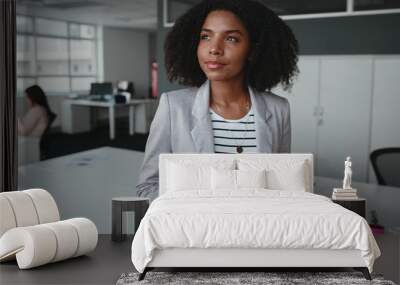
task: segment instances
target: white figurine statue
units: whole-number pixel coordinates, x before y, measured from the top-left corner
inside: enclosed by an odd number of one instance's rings
[[[351,184],[352,176],[352,172],[351,165],[352,167],[351,157],[347,157],[345,163],[344,177],[343,184],[343,189],[352,189]]]

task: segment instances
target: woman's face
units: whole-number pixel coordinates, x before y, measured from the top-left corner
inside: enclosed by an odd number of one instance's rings
[[[201,68],[210,81],[243,80],[244,74],[244,69],[248,56],[250,48],[250,44],[248,32],[242,23],[232,12],[224,11],[214,11],[209,13],[202,27],[200,34],[200,38],[197,50],[197,56]]]

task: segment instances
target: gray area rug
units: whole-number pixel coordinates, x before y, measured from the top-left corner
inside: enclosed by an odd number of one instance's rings
[[[230,285],[262,284],[273,285],[321,284],[336,285],[359,284],[396,285],[392,281],[384,280],[382,276],[378,275],[372,275],[373,281],[366,280],[361,272],[148,272],[144,280],[138,281],[139,273],[132,273],[122,274],[115,285],[142,285],[151,284],[164,285],[162,284],[177,285],[195,284]]]

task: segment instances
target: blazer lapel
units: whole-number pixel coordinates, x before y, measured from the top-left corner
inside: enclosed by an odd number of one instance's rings
[[[258,147],[258,151],[261,153],[272,153],[272,138],[273,132],[269,122],[268,122],[272,115],[264,99],[262,94],[260,94],[256,91],[249,87],[249,91],[252,104],[254,108],[256,133],[257,138],[256,139]]]
[[[212,126],[209,114],[209,107],[210,87],[208,79],[198,90],[194,100],[192,111],[193,121],[193,127],[191,131],[191,135],[194,142],[195,148],[198,153],[213,153],[214,151]],[[255,122],[258,150],[261,153],[272,153],[272,138],[273,132],[269,122],[268,122],[272,115],[264,99],[262,94],[258,94],[258,92],[249,87],[249,92],[252,105],[254,108],[255,118]]]
[[[194,102],[192,110],[193,122],[193,127],[191,131],[191,135],[197,152],[202,153],[213,153],[214,151],[212,126],[209,114],[209,102],[210,90],[209,81],[207,80],[198,90],[195,96]]]

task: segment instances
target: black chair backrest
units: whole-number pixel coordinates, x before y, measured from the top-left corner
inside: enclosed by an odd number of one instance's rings
[[[47,157],[49,149],[49,143],[48,134],[51,126],[55,120],[57,116],[55,113],[50,113],[49,115],[47,127],[46,128],[40,139],[39,145],[40,149],[40,160],[45,160]]]
[[[385,148],[374,150],[370,155],[370,159],[375,173],[379,184],[382,185],[386,185],[391,186],[400,187],[400,147],[393,147],[389,148]]]

